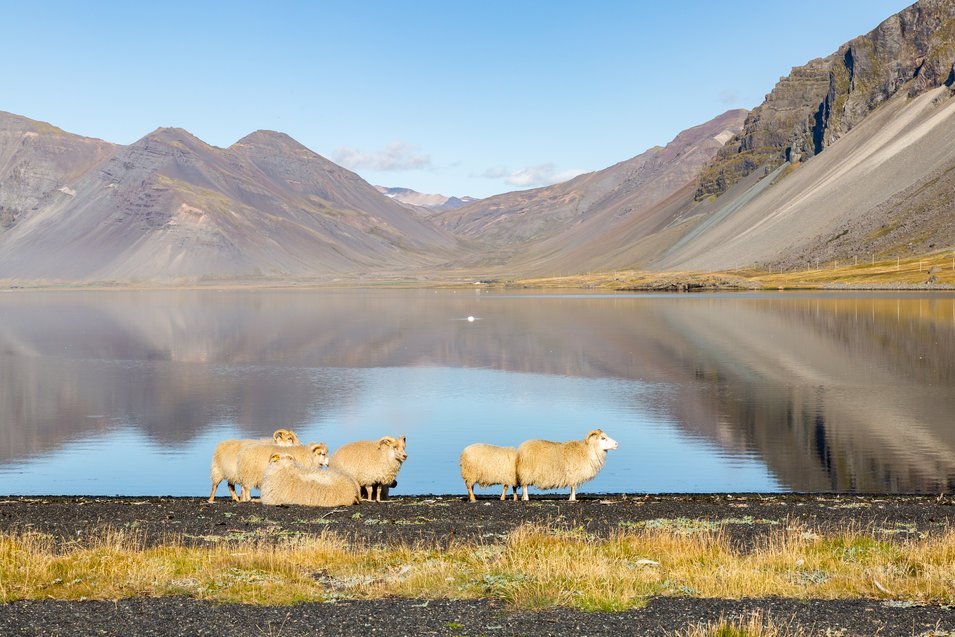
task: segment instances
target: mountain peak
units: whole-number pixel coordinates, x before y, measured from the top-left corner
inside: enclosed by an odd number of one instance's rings
[[[282,148],[286,149],[291,148],[308,150],[305,146],[287,134],[282,132],[271,130],[261,129],[253,132],[245,136],[233,144],[230,148],[234,148],[244,146],[253,146],[278,148]]]

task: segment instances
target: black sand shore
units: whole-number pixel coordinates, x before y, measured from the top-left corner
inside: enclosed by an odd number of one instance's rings
[[[720,528],[741,549],[775,530],[797,527],[807,531],[836,532],[845,529],[870,531],[885,538],[917,537],[955,527],[955,497],[914,495],[676,494],[672,495],[613,495],[586,497],[576,502],[554,497],[534,498],[528,503],[486,499],[470,504],[462,496],[398,497],[386,502],[334,509],[291,506],[271,507],[253,503],[235,503],[220,497],[213,505],[200,498],[147,497],[0,497],[0,532],[38,532],[73,542],[108,528],[129,532],[150,545],[178,539],[188,545],[205,545],[226,540],[284,538],[330,531],[348,538],[376,544],[417,543],[440,546],[455,541],[497,542],[523,523],[537,523],[557,528],[580,529],[602,538],[617,531],[643,527],[701,529]]]
[[[37,532],[57,537],[65,546],[80,544],[107,529],[125,530],[151,544],[178,541],[199,546],[240,539],[275,540],[330,531],[363,543],[445,545],[460,541],[499,543],[511,530],[528,521],[559,528],[581,529],[600,537],[631,528],[720,529],[744,552],[778,528],[830,533],[846,529],[862,530],[891,541],[937,534],[955,527],[955,499],[949,496],[721,494],[717,495],[614,495],[586,498],[576,503],[554,498],[537,498],[526,504],[487,499],[471,505],[458,496],[400,497],[385,503],[330,510],[233,503],[223,498],[212,506],[197,498],[0,497],[0,532]],[[706,599],[686,597],[656,597],[645,608],[619,613],[588,613],[561,608],[538,612],[509,610],[494,600],[466,601],[386,599],[271,607],[220,604],[176,597],[98,602],[35,601],[0,604],[0,635],[384,635],[666,635],[690,625],[743,616],[759,610],[775,622],[819,635],[955,635],[955,608],[878,600]]]

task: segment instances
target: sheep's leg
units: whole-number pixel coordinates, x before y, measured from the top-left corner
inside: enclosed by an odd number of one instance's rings
[[[513,501],[518,501],[518,489],[516,485],[511,485],[512,490],[513,494]]]
[[[208,503],[214,503],[215,499],[215,495],[219,482],[213,482],[212,484],[212,488],[211,493],[208,500]]]
[[[469,502],[475,502],[476,498],[473,491],[473,485],[465,481],[466,489],[467,489]]]
[[[361,487],[362,499],[367,501],[371,501],[372,497],[372,489],[371,485],[365,485]],[[363,497],[366,496],[368,497]]]
[[[382,486],[378,484],[372,486],[375,493],[375,496],[376,502],[381,502],[381,496]]]
[[[528,501],[529,500],[528,493],[528,488],[526,484],[522,486],[522,498],[520,498],[524,501]]]
[[[576,486],[578,485],[572,485],[571,492],[569,499],[569,501],[576,501]]]
[[[236,492],[235,488],[235,484],[231,482],[227,482],[228,489],[230,493],[232,501],[239,501],[239,498]]]
[[[508,492],[509,485],[505,484],[503,486],[503,491],[500,497],[501,502],[502,501],[506,500],[507,490]]]

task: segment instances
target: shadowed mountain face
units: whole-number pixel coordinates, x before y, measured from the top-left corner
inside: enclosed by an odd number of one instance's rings
[[[248,136],[227,149],[214,148],[180,129],[160,129],[128,147],[112,147],[61,134],[68,144],[79,148],[76,160],[44,181],[34,177],[30,195],[41,203],[0,238],[0,278],[187,281],[202,277],[235,279],[265,277],[314,276],[414,268],[439,263],[457,245],[454,239],[382,195],[356,175],[315,154],[283,134],[261,131]],[[48,143],[20,152],[24,163],[36,167],[52,161],[53,151]]]
[[[67,200],[74,195],[66,185],[100,165],[115,151],[116,146],[103,141],[69,134],[53,126],[0,111],[0,236],[36,212],[61,200]]]
[[[416,368],[474,370],[476,380],[489,370],[575,379],[617,379],[638,382],[600,397],[621,412],[649,413],[686,435],[729,453],[757,456],[785,489],[831,491],[931,491],[955,487],[955,365],[955,301],[942,296],[754,295],[567,297],[456,294],[447,292],[378,290],[311,293],[182,292],[0,295],[0,375],[0,464],[27,455],[44,456],[72,440],[130,426],[173,449],[227,422],[252,435],[267,435],[278,426],[305,427],[328,414],[347,414],[351,406],[388,391],[372,370],[399,367],[410,380]],[[466,375],[457,391],[479,395],[481,405],[499,398]],[[520,432],[526,427],[546,437],[546,426],[517,419],[486,424]],[[404,407],[423,399],[411,384],[395,395]],[[471,313],[481,318],[475,323],[455,319]]]

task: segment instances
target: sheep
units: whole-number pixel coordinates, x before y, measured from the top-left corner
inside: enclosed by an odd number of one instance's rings
[[[220,442],[215,449],[211,462],[210,473],[212,488],[208,503],[214,503],[216,490],[222,480],[226,480],[231,497],[233,501],[240,501],[234,488],[237,481],[237,464],[239,452],[245,445],[274,442],[276,446],[293,446],[301,444],[296,434],[292,431],[284,429],[278,429],[273,434],[272,438],[254,439],[233,439]]]
[[[376,441],[356,441],[342,446],[332,455],[329,466],[343,471],[351,475],[368,494],[367,500],[381,501],[382,491],[392,484],[402,464],[408,458],[405,449],[406,439],[404,435],[399,438],[385,436]]]
[[[267,466],[272,455],[277,453],[290,455],[298,462],[308,467],[316,467],[328,464],[328,449],[325,443],[312,443],[306,446],[281,447],[273,444],[254,444],[243,447],[239,453],[237,465],[237,481],[243,486],[242,501],[247,502],[251,500],[251,489],[261,487]]]
[[[588,433],[585,439],[565,442],[561,443],[543,440],[531,440],[523,442],[518,448],[516,467],[518,484],[522,486],[522,500],[528,500],[528,484],[544,489],[571,487],[570,501],[576,501],[576,490],[578,485],[592,479],[604,465],[608,451],[618,447],[618,443],[609,437],[599,428]]]
[[[299,463],[289,454],[272,454],[266,469],[262,485],[260,501],[267,505],[280,505],[289,504],[330,507],[355,505],[360,502],[360,488],[357,482],[347,474],[332,468],[321,470],[307,467]]]
[[[478,484],[483,487],[499,484],[503,484],[503,490],[499,500],[505,500],[509,486],[513,488],[513,499],[517,501],[517,480],[516,467],[518,450],[514,447],[502,447],[488,444],[476,443],[468,446],[462,451],[459,462],[461,470],[461,474],[466,486],[470,502],[476,501],[473,489],[474,485]]]

